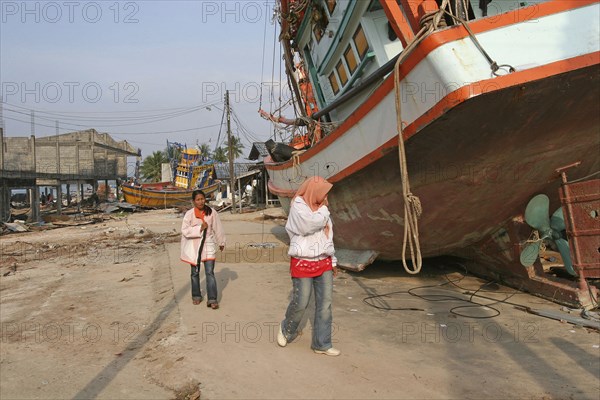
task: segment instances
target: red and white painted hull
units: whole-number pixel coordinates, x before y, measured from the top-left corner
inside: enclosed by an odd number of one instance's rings
[[[424,256],[460,253],[498,231],[506,221],[522,213],[529,199],[537,193],[547,193],[558,205],[556,168],[578,161],[583,163],[569,175],[573,180],[599,170],[600,122],[598,111],[600,103],[600,7],[598,2],[580,1],[576,9],[571,2],[553,2],[540,4],[535,15],[527,15],[522,9],[469,24],[482,46],[498,64],[512,65],[516,72],[494,77],[487,61],[461,26],[453,27],[431,34],[407,57],[400,70],[402,86],[402,119],[405,124],[404,137],[412,192],[421,199],[424,211],[419,223],[421,249]],[[335,184],[329,198],[335,226],[336,244],[339,248],[377,251],[383,259],[400,259],[403,234],[403,206],[398,157],[398,144],[393,76],[388,76],[369,98],[334,131],[300,156],[296,162],[266,163],[270,178],[269,187],[285,207],[304,178],[319,174]]]

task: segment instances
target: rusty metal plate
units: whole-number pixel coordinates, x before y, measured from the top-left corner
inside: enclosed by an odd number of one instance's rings
[[[578,275],[587,278],[600,278],[600,179],[595,179],[580,182],[564,184],[559,191],[565,216],[565,221],[574,268]]]

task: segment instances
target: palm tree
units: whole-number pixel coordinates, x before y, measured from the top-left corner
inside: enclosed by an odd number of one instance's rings
[[[239,138],[240,137],[231,136],[231,145],[233,158],[234,160],[240,156],[241,154],[242,156],[242,150],[244,147]],[[229,144],[225,150],[227,157],[229,157]]]
[[[162,170],[162,164],[170,162],[163,151],[156,151],[151,155],[146,157],[142,163],[140,169],[143,179],[147,181],[154,182],[158,182],[161,180]]]
[[[226,151],[221,147],[217,147],[214,152],[213,156],[213,160],[217,162],[225,162],[228,160],[227,157]]]
[[[210,158],[210,146],[207,144],[205,143],[201,145],[198,148],[200,152],[200,156],[203,158]]]

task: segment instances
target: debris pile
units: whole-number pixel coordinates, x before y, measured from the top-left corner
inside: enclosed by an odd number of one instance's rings
[[[14,210],[8,222],[0,222],[0,235],[11,233],[15,233],[46,230],[69,226],[76,226],[92,224],[103,222],[109,219],[120,218],[139,210],[136,206],[125,202],[119,203],[99,203],[96,207],[90,208],[82,208],[75,210],[71,208],[67,208],[60,214],[53,208],[47,207],[42,209],[41,221],[37,222],[26,222],[29,218],[30,209],[18,210]],[[92,199],[91,197],[83,201]]]
[[[170,232],[164,233],[156,233],[142,226],[127,226],[118,228],[114,227],[105,228],[100,235],[95,234],[92,241],[83,237],[79,240],[68,240],[48,242],[36,242],[24,240],[19,240],[12,243],[3,244],[0,250],[0,273],[7,276],[15,272],[17,268],[31,262],[41,262],[50,263],[59,261],[63,265],[95,265],[118,264],[131,261],[135,259],[143,247],[156,248],[164,243],[177,242],[181,233],[174,229]]]

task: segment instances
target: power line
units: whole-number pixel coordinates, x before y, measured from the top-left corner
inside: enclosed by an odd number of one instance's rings
[[[204,108],[214,106],[214,105],[223,103],[222,99],[214,102],[185,107],[168,108],[160,109],[137,110],[125,111],[62,111],[42,109],[34,109],[35,113],[40,113],[53,115],[70,114],[117,114],[124,113],[128,114],[135,113],[151,113],[163,111],[177,111],[188,110],[194,108]],[[25,107],[10,103],[4,101],[3,104],[30,111],[31,107]]]
[[[232,114],[236,123],[236,125],[242,132],[246,138],[250,143],[260,141],[262,140],[253,132],[243,124],[241,118],[233,111],[232,110]]]
[[[179,117],[190,113],[198,110],[199,109],[194,109],[183,112],[168,114],[161,116],[153,117],[144,121],[131,123],[121,124],[104,124],[94,121],[93,125],[99,127],[117,127],[139,125],[157,122]],[[64,124],[73,126],[78,127],[87,127],[91,124],[80,124],[60,121]],[[30,114],[28,113],[7,108],[4,110],[19,114],[28,115]],[[44,120],[51,121],[55,121],[57,118],[50,118],[38,115],[37,118]]]
[[[194,108],[192,109],[188,109],[176,112],[160,114],[141,115],[125,117],[108,117],[86,116],[77,117],[53,113],[45,113],[36,111],[37,114],[48,115],[44,116],[39,117],[54,120],[56,119],[76,121],[104,121],[108,122],[125,121],[131,121],[148,119],[152,119],[169,116],[176,116],[185,113],[201,110],[203,108]],[[11,108],[6,108],[6,109],[16,113],[23,113],[23,111],[19,111]]]
[[[139,132],[111,132],[111,134],[122,135],[134,135],[141,134],[139,135],[154,134],[162,134],[180,132],[190,131],[204,129],[219,126],[222,124],[213,124],[199,127],[190,128],[175,130],[161,131],[147,132],[149,131]],[[37,126],[55,128],[55,126],[38,123],[34,121],[34,125]],[[25,123],[29,123],[30,122],[14,118],[8,117],[3,118]],[[67,128],[58,128],[61,130],[67,132],[71,132],[74,130]],[[88,125],[86,129],[91,129]]]
[[[225,111],[223,108],[222,116],[221,120],[220,127],[214,151],[219,147],[220,136],[222,131],[223,123],[225,115]]]

